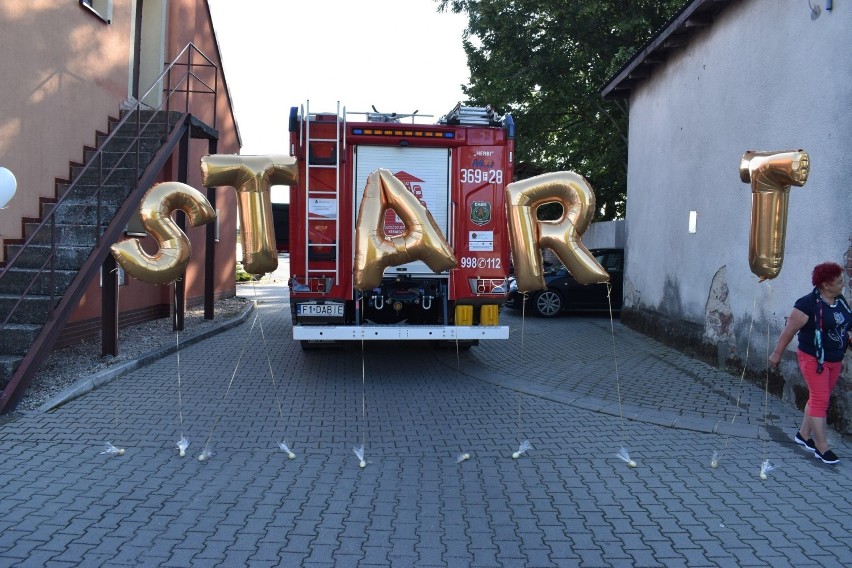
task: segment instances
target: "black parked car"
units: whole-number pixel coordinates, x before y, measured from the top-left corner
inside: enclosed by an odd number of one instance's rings
[[[550,266],[545,270],[544,277],[548,289],[527,293],[526,309],[542,317],[554,317],[564,311],[608,311],[611,303],[613,312],[621,311],[623,296],[624,249],[607,248],[589,250],[610,275],[611,293],[608,301],[606,284],[596,284],[582,285],[576,282],[569,272],[561,263]],[[509,308],[521,310],[525,295],[518,291],[514,277],[509,277],[509,297],[505,305]]]

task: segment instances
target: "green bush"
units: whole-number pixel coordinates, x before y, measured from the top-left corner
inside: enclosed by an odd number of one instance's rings
[[[236,265],[236,282],[243,282],[250,281],[253,279],[252,275],[245,271],[241,263],[237,262]]]

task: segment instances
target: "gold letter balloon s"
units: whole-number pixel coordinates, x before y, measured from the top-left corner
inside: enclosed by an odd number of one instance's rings
[[[360,205],[356,226],[356,242],[354,276],[355,288],[362,291],[379,286],[385,268],[417,260],[423,260],[431,270],[438,272],[455,267],[457,263],[452,250],[429,212],[389,170],[380,169],[370,173]],[[384,232],[383,222],[387,209],[394,210],[406,226],[403,235],[387,237]]]
[[[295,158],[281,155],[259,156],[217,155],[209,155],[202,158],[202,183],[207,186],[233,186],[237,193],[243,255],[243,264],[246,271],[252,274],[262,274],[274,271],[278,265],[271,201],[270,185],[292,185],[298,180]]]
[[[125,240],[111,246],[112,253],[119,264],[129,275],[141,281],[156,284],[166,284],[176,281],[183,273],[191,255],[191,245],[187,237],[170,216],[177,209],[184,210],[192,227],[209,223],[215,219],[216,214],[203,194],[191,186],[178,182],[166,182],[155,185],[148,190],[142,200],[139,210],[144,227],[158,242],[158,250],[153,256],[143,250],[138,239]]]
[[[565,171],[544,174],[510,184],[506,188],[506,203],[516,282],[520,292],[546,289],[541,252],[542,247],[551,248],[569,270],[576,281],[582,285],[609,281],[609,275],[580,240],[594,215],[595,198],[591,187],[583,177],[573,172]],[[562,203],[563,215],[558,221],[537,220],[536,211],[539,206],[550,202]]]
[[[791,185],[802,186],[806,183],[809,172],[809,155],[803,150],[764,152],[746,151],[740,163],[740,178],[745,183],[751,183],[752,199],[749,251],[749,262],[751,270],[762,281],[774,278],[780,273],[783,261],[790,189]]]

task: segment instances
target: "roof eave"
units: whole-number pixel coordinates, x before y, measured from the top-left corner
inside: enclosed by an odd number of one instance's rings
[[[712,24],[713,16],[730,4],[740,0],[694,0],[687,4],[621,67],[599,92],[604,99],[617,99],[628,98],[633,87],[651,74],[654,67],[666,61],[668,52],[687,44],[696,32]]]

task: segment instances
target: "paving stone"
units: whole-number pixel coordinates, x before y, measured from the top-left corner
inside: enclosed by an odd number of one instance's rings
[[[278,284],[256,286],[266,345],[249,322],[181,350],[183,425],[178,424],[174,357],[163,358],[108,383],[50,412],[31,413],[0,426],[0,503],[0,559],[30,565],[107,565],[390,566],[617,566],[844,565],[848,559],[852,498],[847,490],[852,473],[847,463],[823,468],[789,441],[801,413],[773,398],[768,404],[777,426],[765,429],[763,389],[746,383],[738,406],[739,379],[693,360],[615,323],[619,377],[597,347],[613,344],[608,318],[574,317],[526,320],[524,349],[518,340],[521,316],[508,311],[500,317],[513,330],[510,341],[485,341],[465,353],[402,342],[359,346],[305,353],[293,341],[285,288]],[[173,444],[182,431],[191,441],[191,459],[177,457]],[[124,456],[109,458],[98,453],[108,439],[129,449]],[[756,475],[764,455],[780,466],[764,482]],[[370,464],[361,470],[351,447],[363,444]],[[209,437],[215,454],[204,464],[195,459]],[[633,469],[615,456],[623,446],[640,465]],[[534,447],[517,461],[510,456],[526,438]],[[284,438],[298,455],[290,461],[276,445]],[[717,470],[708,466],[714,450],[724,456]],[[834,444],[841,455],[852,455],[847,440]],[[240,352],[244,349],[240,370],[227,390]],[[464,450],[474,458],[458,464],[454,458]],[[832,495],[832,501],[813,501],[813,495]],[[277,386],[272,385],[267,365],[274,368]]]

